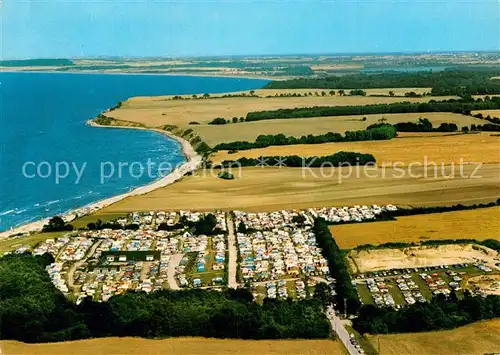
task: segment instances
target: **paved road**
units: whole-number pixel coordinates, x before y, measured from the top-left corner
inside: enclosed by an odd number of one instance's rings
[[[104,240],[98,240],[98,241],[94,243],[84,257],[80,260],[76,262],[71,265],[68,271],[67,278],[68,276],[68,288],[73,292],[75,292],[74,277],[74,273],[77,268],[78,267],[84,263],[89,257],[93,256],[97,248],[103,241]],[[63,249],[62,247],[61,250]]]
[[[238,286],[236,277],[237,273],[237,254],[236,239],[234,229],[234,225],[233,220],[230,213],[226,213],[227,219],[226,219],[228,231],[228,252],[229,256],[228,265],[228,288],[232,288],[236,289]]]
[[[359,355],[361,354],[358,349],[355,348],[351,343],[349,334],[345,328],[344,328],[342,320],[336,316],[333,307],[327,307],[326,315],[330,322],[333,330],[337,335],[337,336],[351,355]]]
[[[172,254],[170,258],[168,267],[167,271],[167,275],[168,285],[170,289],[175,290],[179,290],[180,288],[177,283],[177,281],[175,278],[175,270],[176,268],[179,264],[183,256],[183,254]]]

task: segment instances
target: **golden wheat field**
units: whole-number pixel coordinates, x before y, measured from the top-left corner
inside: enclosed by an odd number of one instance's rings
[[[285,156],[289,155],[308,156],[324,156],[333,154],[339,151],[346,151],[372,154],[376,159],[378,165],[399,162],[405,165],[417,162],[424,163],[426,158],[428,163],[433,162],[440,164],[475,162],[494,163],[500,162],[500,137],[491,135],[490,133],[483,132],[476,134],[460,134],[441,136],[430,133],[416,135],[399,133],[400,138],[390,140],[378,141],[350,142],[305,145],[275,146],[260,149],[244,150],[231,154],[226,151],[219,151],[212,158],[212,162],[220,162],[226,160],[236,160],[242,157],[255,158],[262,156]]]
[[[500,206],[490,208],[420,215],[399,217],[394,221],[386,221],[367,223],[330,226],[333,236],[341,249],[350,249],[359,245],[368,244],[376,245],[391,242],[419,242],[427,240],[448,239],[475,239],[479,240],[492,239],[500,240]]]
[[[222,339],[190,338],[173,338],[161,340],[153,340],[128,337],[124,338],[107,338],[43,344],[28,344],[12,341],[4,341],[0,342],[1,355],[81,355],[86,354],[95,355],[226,355],[238,354],[243,355],[330,355],[345,354],[342,346],[339,342],[331,340],[291,340],[261,341]]]
[[[189,122],[195,121],[201,123],[207,123],[217,117],[223,117],[227,119],[244,116],[249,112],[285,108],[319,106],[332,106],[363,105],[379,103],[390,103],[406,101],[417,102],[428,102],[432,97],[415,98],[387,97],[335,96],[281,97],[266,98],[256,97],[243,97],[221,98],[178,100],[173,100],[167,96],[158,96],[156,97],[135,97],[128,100],[118,109],[107,113],[107,115],[116,119],[139,123],[152,127],[156,127],[167,124],[177,125],[185,128],[189,126]],[[198,127],[191,125],[193,129]],[[242,126],[237,126],[239,130]]]
[[[219,125],[220,126],[206,124],[193,126],[192,127],[206,143],[212,146],[222,142],[241,141],[255,141],[258,136],[264,134],[276,135],[281,133],[290,136],[299,137],[310,134],[316,135],[334,132],[343,134],[347,131],[363,130],[382,119],[387,123],[393,124],[401,122],[417,122],[419,118],[428,118],[436,128],[442,123],[455,123],[459,128],[473,124],[481,124],[485,122],[474,117],[450,113],[407,113],[405,114],[389,114],[359,115],[290,119],[281,119],[265,120],[233,124]],[[363,117],[366,117],[366,121],[363,121]]]
[[[500,352],[500,319],[495,319],[465,326],[452,330],[429,332],[372,336],[368,336],[375,349],[380,349],[380,355],[432,355],[436,354],[445,355],[483,355],[489,353],[496,353]]]
[[[458,203],[466,204],[489,201],[500,197],[500,164],[486,164],[480,169],[478,178],[468,178],[475,168],[471,165],[464,166],[464,178],[457,176],[455,178],[430,175],[425,179],[425,168],[401,169],[405,176],[393,168],[384,169],[371,167],[366,173],[362,170],[358,172],[354,168],[350,174],[348,168],[311,169],[266,167],[241,168],[241,171],[233,170],[235,180],[226,180],[217,178],[217,171],[200,172],[193,176],[184,177],[181,181],[143,195],[130,197],[101,210],[98,214],[120,213],[132,211],[171,210],[187,209],[196,210],[207,210],[222,209],[226,210],[241,209],[256,211],[267,211],[325,206],[345,206],[359,204],[385,204],[390,203],[402,205],[446,205]],[[445,168],[446,175],[451,176],[450,170]]]
[[[491,110],[483,110],[473,111],[472,114],[476,114],[480,113],[484,116],[491,115],[489,116],[496,117],[500,117],[500,109],[495,110],[495,109]],[[488,123],[487,121],[483,121],[483,123]]]

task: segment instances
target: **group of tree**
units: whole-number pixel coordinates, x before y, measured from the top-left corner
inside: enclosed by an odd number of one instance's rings
[[[335,288],[336,294],[333,301],[336,305],[336,309],[351,314],[356,314],[361,306],[357,292],[353,285],[346,261],[342,252],[338,246],[329,229],[328,223],[323,218],[316,218],[314,226],[314,231],[318,246],[322,249],[322,253],[329,265],[330,274],[335,280]]]
[[[309,135],[298,138],[282,134],[274,135],[262,135],[258,136],[255,142],[238,141],[226,143],[221,143],[215,146],[213,150],[244,150],[258,148],[262,148],[270,146],[305,144],[318,144],[334,142],[349,142],[356,141],[379,140],[386,140],[394,138],[397,136],[396,130],[392,125],[384,124],[370,129],[355,131],[346,131],[344,137],[339,133],[330,132],[322,135]]]
[[[403,113],[450,112],[469,115],[474,110],[483,110],[500,109],[500,97],[486,97],[484,100],[480,98],[476,99],[470,98],[452,99],[440,101],[431,100],[428,102],[414,103],[416,102],[403,102],[365,105],[347,106],[327,106],[301,107],[263,111],[249,112],[246,117],[246,122],[272,119],[303,118],[333,116],[356,115],[378,114]]]
[[[246,118],[242,117],[233,117],[231,120],[222,118],[223,117],[218,117],[212,120],[213,121],[208,122],[208,124],[213,125],[222,125],[232,123],[244,122]]]
[[[308,88],[331,89],[359,89],[382,88],[432,87],[431,93],[436,96],[449,95],[480,94],[478,95],[500,94],[500,80],[491,80],[491,77],[500,76],[500,70],[497,68],[452,68],[438,72],[421,72],[405,73],[389,72],[370,74],[333,75],[325,77],[313,78],[302,78],[279,81],[273,81],[267,84],[264,88],[271,89],[303,89]]]
[[[17,340],[27,342],[48,342],[114,336],[133,336],[153,338],[180,336],[255,339],[310,338],[327,338],[330,334],[329,323],[321,309],[321,302],[314,299],[298,301],[265,300],[262,306],[254,302],[252,294],[245,289],[221,291],[195,290],[174,291],[164,290],[148,293],[130,291],[121,295],[115,295],[107,302],[94,302],[89,298],[77,306],[68,301],[54,286],[44,268],[53,258],[35,257],[30,254],[7,255],[0,259],[0,331],[3,340]]]
[[[217,222],[216,216],[210,213],[202,217],[197,221],[188,220],[186,216],[181,216],[178,222],[172,225],[166,223],[162,223],[156,228],[159,230],[175,230],[188,228],[194,232],[199,235],[206,235],[223,234],[224,232],[220,228],[216,228]]]
[[[114,118],[106,116],[102,114],[99,114],[93,121],[98,124],[101,125],[112,125],[115,120]]]
[[[353,152],[345,152],[341,151],[328,156],[314,157],[301,157],[296,155],[288,156],[269,156],[257,158],[248,158],[244,157],[237,160],[227,160],[220,163],[224,167],[230,167],[239,166],[243,167],[250,166],[275,166],[298,167],[311,167],[334,166],[336,167],[346,165],[353,166],[360,165],[375,164],[376,160],[374,156],[370,154],[365,154]]]
[[[453,290],[450,296],[439,295],[433,298],[430,302],[411,305],[398,310],[386,307],[380,308],[373,305],[364,305],[360,310],[358,317],[353,320],[353,327],[361,333],[379,334],[392,333],[419,332],[454,328],[478,321],[500,317],[500,296],[491,296],[485,297],[473,296],[467,291],[464,292],[464,297],[460,300]]]
[[[432,123],[426,118],[419,118],[418,122],[399,122],[393,125],[398,132],[455,132],[458,130],[458,126],[453,123],[441,123],[438,128],[434,128]],[[368,128],[374,128],[380,125],[380,124],[369,125]]]
[[[120,230],[137,230],[139,229],[139,225],[135,223],[125,224],[121,224],[115,221],[111,221],[105,222],[98,218],[96,222],[91,222],[87,224],[87,229],[92,230],[101,230],[105,229]]]
[[[70,224],[68,224],[59,216],[55,216],[51,218],[50,219],[47,224],[42,227],[42,232],[49,232],[68,231],[72,231],[74,227]]]

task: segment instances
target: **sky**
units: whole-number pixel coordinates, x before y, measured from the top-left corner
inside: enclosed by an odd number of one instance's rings
[[[64,0],[0,0],[1,42],[0,57],[4,59],[89,57],[104,56],[132,56],[137,57],[160,56],[201,56],[297,54],[464,51],[500,50],[500,13],[498,0],[428,0],[424,1],[392,0],[341,0],[333,1],[311,0],[292,1],[282,0],[265,1],[215,0],[196,1],[192,0]]]

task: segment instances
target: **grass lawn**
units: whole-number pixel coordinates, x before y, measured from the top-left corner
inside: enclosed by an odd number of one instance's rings
[[[109,222],[124,217],[126,217],[126,213],[103,213],[102,211],[98,211],[94,214],[93,214],[81,217],[71,222],[71,223],[76,229],[85,228],[86,228],[88,223],[94,222],[94,223],[99,219],[104,222]]]
[[[216,271],[209,271],[203,272],[197,273],[199,272],[187,274],[187,278],[191,280],[190,284],[191,284],[192,287],[192,281],[194,279],[199,278],[201,281],[203,286],[212,286],[212,279],[216,277],[223,277],[224,279],[224,272],[223,270],[220,270]]]
[[[363,304],[374,304],[374,301],[368,288],[365,282],[361,284],[359,282],[356,286],[358,293],[361,299]]]
[[[62,237],[69,232],[49,232],[47,233],[36,233],[28,236],[20,237],[16,237],[0,240],[0,254],[3,254],[5,252],[17,249],[19,247],[28,245],[33,247],[35,245],[48,239]]]
[[[330,230],[340,248],[346,249],[353,248],[358,245],[367,244],[377,245],[389,242],[419,242],[427,240],[450,239],[461,239],[465,238],[482,240],[489,239],[500,240],[500,207],[491,207],[491,208],[449,212],[421,215],[398,217],[396,221],[386,221],[355,224],[331,226]]]
[[[349,334],[353,334],[355,339],[356,339],[366,353],[368,355],[376,355],[377,353],[376,349],[373,346],[368,339],[368,338],[363,336],[350,326],[346,324],[345,328]]]

